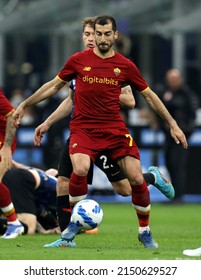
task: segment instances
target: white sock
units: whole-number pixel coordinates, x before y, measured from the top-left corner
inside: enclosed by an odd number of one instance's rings
[[[10,224],[17,225],[15,226],[20,225],[21,225],[20,221],[18,219],[16,220],[11,222],[7,222],[8,226]]]
[[[139,234],[140,234],[145,231],[150,231],[150,230],[149,226],[145,226],[147,227],[139,227],[139,231],[138,229]]]

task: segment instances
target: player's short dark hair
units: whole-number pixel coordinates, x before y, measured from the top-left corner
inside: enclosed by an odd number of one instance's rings
[[[101,25],[105,25],[111,23],[112,23],[112,29],[115,33],[117,30],[117,25],[115,20],[112,16],[102,15],[104,16],[99,16],[95,19],[94,24],[94,31],[95,29],[96,24]]]

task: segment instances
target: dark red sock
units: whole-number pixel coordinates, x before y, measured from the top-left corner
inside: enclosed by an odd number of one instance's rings
[[[132,186],[132,202],[136,210],[137,216],[138,216],[139,226],[144,227],[148,226],[149,224],[150,205],[150,197],[149,190],[148,190],[146,182],[144,181],[142,185],[136,185]]]
[[[11,197],[9,189],[1,182],[0,183],[0,207],[3,208],[9,205],[12,201],[11,202]]]
[[[87,176],[78,176],[73,171],[69,182],[69,193],[71,197],[77,197],[87,195],[88,191],[87,178]],[[78,201],[80,200],[79,198]]]
[[[4,215],[7,217],[7,221],[10,222],[12,222],[16,220],[17,218],[17,216],[12,202],[10,192],[8,188],[1,182],[0,183],[0,208],[1,208]],[[2,209],[2,208],[6,208],[4,209]]]

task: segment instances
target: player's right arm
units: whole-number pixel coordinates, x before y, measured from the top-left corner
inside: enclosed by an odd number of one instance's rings
[[[60,79],[59,78],[57,75],[56,77],[39,88],[36,92],[26,99],[18,106],[13,115],[13,125],[14,123],[15,127],[18,127],[21,122],[21,120],[23,117],[25,113],[25,109],[30,106],[33,105],[34,105],[50,97],[59,91],[66,83]]]
[[[46,120],[35,129],[34,138],[34,143],[36,146],[40,146],[42,139],[44,135],[54,123],[65,117],[67,117],[72,111],[72,98],[70,93],[69,95],[58,107]]]

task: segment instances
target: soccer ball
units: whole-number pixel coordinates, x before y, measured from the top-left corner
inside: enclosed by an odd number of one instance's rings
[[[103,217],[103,211],[99,204],[94,200],[90,199],[85,199],[75,204],[75,205],[72,212],[71,221],[77,224],[80,228],[80,229],[87,230],[93,229],[97,227],[101,224]]]

